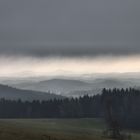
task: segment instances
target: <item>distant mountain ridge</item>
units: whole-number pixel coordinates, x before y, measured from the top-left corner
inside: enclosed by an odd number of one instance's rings
[[[61,79],[50,79],[52,80],[48,80],[32,83],[28,84],[24,83],[13,85],[13,86],[24,89],[30,89],[32,90],[45,92],[50,91],[54,93],[65,95],[66,95],[70,92],[72,91],[70,90],[83,90],[90,89],[91,87],[90,83],[87,83],[79,80],[75,80]]]
[[[69,97],[72,96],[83,96],[84,94],[88,94],[92,95],[100,93],[103,88],[126,88],[138,86],[140,85],[140,80],[124,79],[106,78],[107,79],[98,78],[100,79],[95,79],[91,81],[87,81],[68,79],[55,79],[40,81],[39,82],[21,83],[13,85],[14,86],[18,88],[31,90],[38,91],[46,92],[50,91],[57,94]]]
[[[30,90],[26,90],[14,88],[9,86],[0,84],[0,98],[11,99],[15,100],[18,99],[30,101],[33,100],[48,100],[56,98],[57,99],[61,99],[65,97],[62,96],[53,94],[45,92],[34,91]]]

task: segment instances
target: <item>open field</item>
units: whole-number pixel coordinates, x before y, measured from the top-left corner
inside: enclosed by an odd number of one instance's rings
[[[105,128],[105,125],[103,120],[97,119],[1,119],[0,122],[0,140],[103,140],[105,139],[100,136],[102,136],[102,132]],[[138,133],[132,133],[132,140],[139,140],[140,138],[140,134]]]

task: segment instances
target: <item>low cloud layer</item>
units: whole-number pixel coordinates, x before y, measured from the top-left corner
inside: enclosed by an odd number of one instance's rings
[[[66,76],[85,75],[97,73],[119,73],[136,72],[140,72],[140,58],[139,56],[119,57],[114,57],[108,56],[108,57],[88,58],[63,58],[63,59],[59,57],[55,58],[54,57],[46,58],[40,58],[34,57],[36,58],[30,57],[1,57],[0,60],[0,66],[1,68],[0,73],[0,77],[5,77],[3,76],[10,77],[24,77],[45,76]]]
[[[0,55],[17,55],[40,56],[85,56],[110,55],[132,55],[140,53],[140,43],[139,39],[140,33],[140,11],[139,4],[140,6],[140,1],[134,0],[118,0],[116,1],[110,0],[58,0],[20,0],[1,0],[0,3]]]

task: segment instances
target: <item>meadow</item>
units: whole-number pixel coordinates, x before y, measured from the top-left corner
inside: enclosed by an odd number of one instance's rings
[[[0,122],[0,140],[102,140],[106,139],[102,137],[102,133],[105,128],[105,124],[103,120],[99,119],[1,119]],[[137,132],[131,132],[132,134],[132,140],[139,140],[140,138],[140,134]]]

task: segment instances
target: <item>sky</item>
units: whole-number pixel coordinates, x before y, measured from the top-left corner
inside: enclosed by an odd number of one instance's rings
[[[17,0],[1,0],[0,3],[0,76],[20,76],[43,75],[62,75],[79,74],[102,73],[106,73],[119,72],[123,73],[128,72],[140,72],[140,17],[140,7],[139,9],[140,1],[138,0],[89,0]]]

